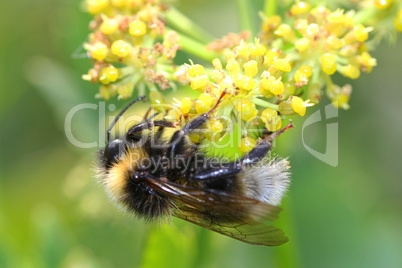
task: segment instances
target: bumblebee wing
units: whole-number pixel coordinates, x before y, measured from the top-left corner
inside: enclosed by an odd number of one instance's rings
[[[262,222],[257,223],[252,225],[245,223],[236,225],[226,226],[219,224],[213,223],[213,221],[208,223],[201,219],[191,214],[189,215],[182,211],[177,211],[180,213],[174,215],[180,218],[198,225],[205,228],[247,243],[255,245],[276,246],[286,243],[288,239],[284,234],[282,230],[271,225],[267,225]]]
[[[208,189],[197,189],[176,184],[157,180],[149,179],[147,184],[155,190],[171,199],[177,208],[172,215],[211,230],[236,239],[251,244],[273,246],[282,244],[288,241],[282,230],[270,225],[266,225],[264,221],[272,221],[277,218],[280,208],[252,199],[237,194]]]

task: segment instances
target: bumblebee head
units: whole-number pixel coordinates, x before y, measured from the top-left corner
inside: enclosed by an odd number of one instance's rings
[[[115,139],[106,146],[103,153],[104,158],[106,163],[105,163],[107,167],[111,166],[114,162],[115,164],[119,158],[126,152],[127,148],[127,143],[121,139]]]
[[[130,103],[123,109],[121,111],[116,117],[112,123],[111,123],[107,132],[107,144],[103,152],[103,157],[105,164],[106,168],[108,168],[114,163],[116,163],[119,158],[126,152],[128,147],[128,143],[127,140],[119,138],[114,140],[110,141],[110,134],[112,129],[116,123],[126,110],[132,105],[138,101],[143,100],[145,97],[145,95],[134,100]]]

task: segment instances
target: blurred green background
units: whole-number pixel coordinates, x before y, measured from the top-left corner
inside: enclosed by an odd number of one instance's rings
[[[365,74],[352,83],[354,90],[349,111],[339,111],[339,117],[331,120],[339,125],[339,164],[335,167],[325,164],[306,151],[301,138],[302,120],[295,121],[297,127],[279,139],[276,152],[283,156],[289,155],[292,166],[293,182],[282,206],[284,210],[276,225],[284,229],[290,240],[287,244],[274,248],[251,246],[206,230],[179,220],[161,227],[152,227],[117,210],[93,178],[92,163],[96,149],[83,149],[75,147],[65,138],[64,123],[67,112],[80,103],[99,103],[93,98],[97,87],[79,79],[89,69],[89,60],[80,57],[83,52],[80,47],[88,35],[87,27],[90,17],[80,10],[80,1],[75,0],[0,1],[0,86],[0,124],[1,128],[0,153],[0,267],[402,267],[402,186],[401,182],[402,90],[402,39],[393,47],[383,42],[373,54],[379,64],[369,75]],[[177,7],[218,38],[229,31],[238,32],[236,10],[232,1],[176,1]],[[86,109],[74,115],[72,129],[76,138],[86,142],[97,141],[104,128],[98,124],[98,110]],[[309,126],[305,131],[305,143],[318,151],[325,152],[326,121]],[[308,111],[310,114],[329,103],[325,100],[321,105]],[[118,106],[117,110],[127,102],[110,101]],[[339,77],[338,84],[352,82]]]

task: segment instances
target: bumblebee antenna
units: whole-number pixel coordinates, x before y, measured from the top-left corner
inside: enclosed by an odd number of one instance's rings
[[[145,96],[142,96],[134,100],[130,103],[123,109],[120,112],[113,121],[110,125],[108,130],[107,133],[107,142],[109,145],[110,139],[110,134],[111,130],[119,119],[127,109],[135,103],[141,100],[145,99]]]
[[[294,127],[293,122],[292,124],[292,120],[288,120],[290,121],[289,125],[288,125],[284,128],[276,132],[268,137],[267,139],[269,142],[273,140],[281,134],[290,128]]]

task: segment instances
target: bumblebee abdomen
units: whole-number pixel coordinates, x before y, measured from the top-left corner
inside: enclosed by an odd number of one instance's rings
[[[141,217],[150,220],[161,217],[165,217],[171,215],[171,209],[172,205],[170,200],[166,197],[155,191],[147,186],[147,182],[145,180],[143,181],[135,182],[127,184],[124,190],[125,193],[121,200],[118,200],[125,206],[128,211],[133,212],[136,216]]]
[[[134,173],[141,167],[141,163],[146,162],[142,160],[149,158],[148,154],[140,148],[128,148],[126,153],[123,155],[113,163],[105,170],[101,170],[100,175],[102,178],[110,197],[119,204],[126,210],[135,214],[136,216],[145,218],[151,220],[156,218],[170,215],[172,204],[170,200],[148,186],[146,179],[136,179],[132,178]]]

